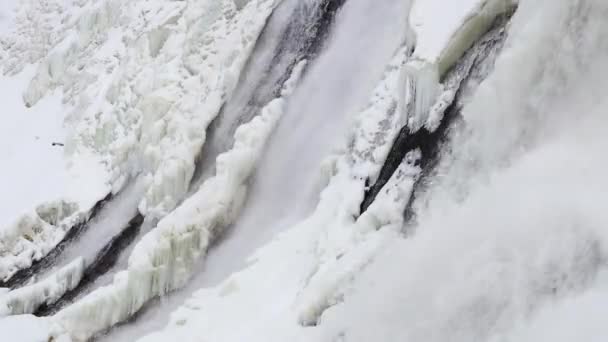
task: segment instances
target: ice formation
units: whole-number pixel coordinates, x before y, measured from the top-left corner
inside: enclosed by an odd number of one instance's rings
[[[154,2],[146,1],[124,2],[108,0],[96,3],[91,1],[49,2],[27,1],[18,9],[16,32],[2,39],[5,57],[2,64],[5,73],[14,74],[23,70],[27,63],[41,61],[22,98],[27,106],[34,106],[42,97],[58,88],[63,92],[63,101],[70,112],[65,123],[72,128],[66,142],[66,154],[72,169],[78,172],[90,172],[93,164],[104,165],[106,175],[98,177],[118,193],[130,176],[142,174],[148,184],[146,194],[140,205],[140,212],[161,218],[183,199],[193,175],[195,160],[205,139],[205,130],[231,92],[265,22],[278,1],[251,1],[241,7],[231,1]],[[53,241],[42,251],[27,251],[33,256],[41,258],[61,240],[60,229],[47,230],[49,235],[54,232]],[[89,201],[82,205],[81,215],[86,215],[91,205]],[[26,267],[31,260],[18,261]],[[99,201],[106,194],[96,194]],[[7,228],[13,235],[16,229]],[[94,155],[96,160],[92,161],[89,155]],[[23,220],[35,220],[29,216]]]
[[[70,335],[78,339],[85,339],[126,319],[136,312],[151,298],[162,295],[183,285],[191,275],[191,269],[206,252],[210,243],[218,233],[217,230],[226,226],[232,222],[241,205],[247,190],[246,181],[262,151],[266,140],[272,131],[282,113],[285,99],[279,98],[272,101],[250,122],[241,126],[236,132],[234,147],[226,153],[220,155],[217,160],[215,176],[205,181],[196,193],[160,222],[135,248],[129,260],[129,266],[127,270],[116,275],[113,284],[99,289],[57,314],[54,319],[66,329]],[[291,87],[289,82],[283,95],[288,97]]]

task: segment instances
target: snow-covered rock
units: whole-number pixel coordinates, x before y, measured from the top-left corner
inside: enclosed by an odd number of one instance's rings
[[[68,230],[86,220],[86,215],[78,210],[78,206],[73,203],[67,203],[62,200],[55,203],[47,203],[38,207],[33,213],[25,215],[16,222],[0,231],[0,279],[8,280],[16,271],[29,267],[33,261],[41,259],[53,249],[63,238]]]

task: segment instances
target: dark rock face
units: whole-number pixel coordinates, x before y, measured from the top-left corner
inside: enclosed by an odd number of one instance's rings
[[[493,68],[496,55],[502,48],[507,37],[506,28],[515,9],[497,18],[488,32],[479,39],[444,77],[443,84],[455,85],[456,95],[450,105],[446,108],[442,121],[434,131],[423,127],[413,132],[407,125],[402,128],[389,153],[376,182],[368,187],[360,209],[362,213],[366,211],[381,190],[391,177],[407,153],[419,149],[421,156],[418,162],[422,172],[416,183],[414,191],[418,191],[439,161],[440,151],[445,144],[450,131],[459,118],[464,105],[463,101],[466,93],[474,91],[479,82],[485,78]],[[413,215],[411,208],[415,197],[415,192],[409,202],[405,212],[406,221],[410,220]]]

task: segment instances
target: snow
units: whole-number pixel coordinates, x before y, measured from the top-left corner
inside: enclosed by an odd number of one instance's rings
[[[439,58],[455,33],[460,27],[462,22],[466,21],[467,17],[479,12],[479,8],[488,0],[467,0],[455,2],[447,2],[436,0],[428,0],[426,1],[415,1],[410,14],[410,24],[416,35],[416,43],[415,56],[433,63]],[[428,20],[434,17],[438,19],[438,13],[450,13],[450,15],[441,15],[441,20]]]
[[[48,341],[51,336],[52,326],[48,320],[43,320],[31,315],[24,315],[20,316],[16,316],[5,318],[0,320],[0,331],[2,331],[3,337],[12,341],[29,342],[37,342]],[[57,342],[66,342],[66,341],[58,338]]]
[[[3,162],[2,172],[0,176],[0,187],[6,191],[16,195],[9,198],[5,197],[0,208],[0,226],[6,226],[20,214],[30,209],[33,203],[41,203],[64,191],[68,176],[64,165],[63,148],[50,146],[52,142],[64,142],[64,131],[61,123],[63,118],[61,102],[59,95],[47,98],[42,105],[28,110],[23,103],[21,93],[32,74],[31,70],[14,77],[0,77],[0,84],[4,97],[0,131],[0,156]],[[44,172],[39,169],[43,164]],[[34,160],[31,156],[37,156]]]
[[[489,29],[496,18],[511,9],[516,3],[511,0],[468,0],[447,3],[443,1],[432,0],[428,1],[414,1],[409,16],[411,30],[408,34],[409,45],[415,47],[404,71],[411,82],[411,91],[415,94],[414,109],[409,115],[407,123],[413,133],[425,125],[427,129],[434,130],[438,126],[446,106],[454,98],[455,94],[453,89],[458,87],[460,81],[444,80],[450,70],[472,45],[476,41]],[[444,13],[439,21],[436,13]]]
[[[466,0],[446,2],[439,0],[427,0],[423,1],[415,1],[410,14],[410,22],[416,42],[414,58],[437,66],[440,75],[444,74],[472,44],[478,38],[480,34],[484,33],[496,17],[504,12],[517,1],[511,0]]]
[[[18,4],[18,0],[5,0],[0,5],[0,32],[6,32],[10,30],[13,24],[14,15],[14,11]]]

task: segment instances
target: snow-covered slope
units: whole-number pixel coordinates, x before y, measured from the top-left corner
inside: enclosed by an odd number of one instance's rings
[[[24,0],[0,5],[0,86],[7,89],[7,112],[3,112],[0,156],[6,164],[0,218],[0,278],[5,281],[47,257],[80,224],[94,230],[69,243],[53,267],[37,271],[34,281],[0,290],[0,315],[35,313],[49,318],[24,315],[0,318],[0,333],[16,341],[62,340],[187,341],[527,341],[572,339],[583,326],[588,340],[605,340],[605,330],[597,320],[580,321],[580,315],[601,315],[606,283],[603,267],[607,258],[606,171],[605,107],[608,5],[602,0],[463,0],[448,2],[437,0],[304,0],[182,0]],[[81,289],[85,268],[125,231],[124,225],[134,214],[146,223],[136,230],[119,262],[110,262]],[[146,316],[146,310],[171,311],[171,318]],[[110,199],[98,218],[96,205],[102,198]]]

